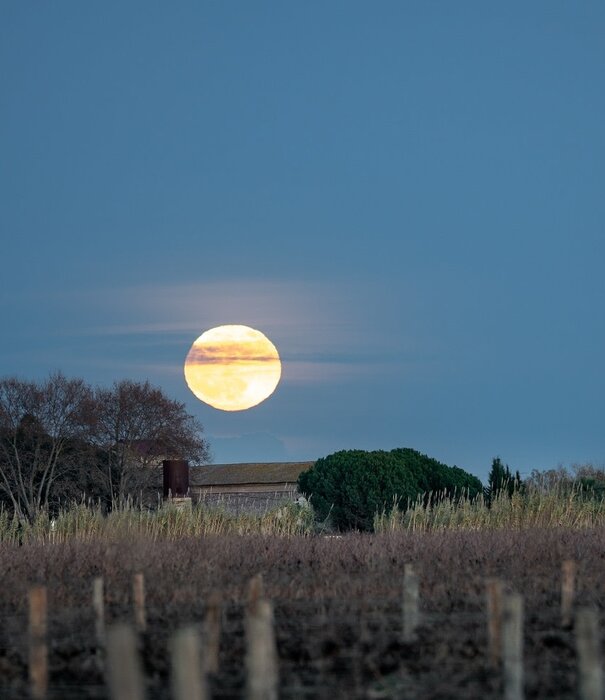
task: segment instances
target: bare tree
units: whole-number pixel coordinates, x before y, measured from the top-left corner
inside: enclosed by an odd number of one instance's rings
[[[105,486],[113,501],[120,503],[129,495],[136,496],[157,482],[159,465],[162,459],[175,458],[191,460],[199,464],[209,460],[209,445],[202,435],[203,431],[201,423],[187,412],[183,403],[170,399],[158,388],[152,386],[149,382],[139,383],[124,379],[109,388],[98,388],[95,392],[95,422],[94,441],[104,456],[104,464],[100,465]]]
[[[62,373],[55,373],[43,382],[24,381],[13,377],[0,379],[0,489],[12,505],[15,513],[21,519],[33,519],[38,512],[47,508],[54,485],[74,456],[74,445],[83,439],[89,430],[90,424],[92,391],[81,379],[67,379]]]
[[[18,518],[31,520],[42,510],[54,507],[63,499],[87,495],[101,498],[105,501],[123,503],[128,496],[136,497],[158,481],[158,466],[163,458],[184,458],[201,464],[209,459],[209,448],[199,421],[186,412],[184,404],[170,399],[158,387],[126,380],[115,383],[112,387],[93,390],[81,379],[68,379],[59,372],[42,382],[25,381],[12,377],[0,379],[0,496],[11,505]]]

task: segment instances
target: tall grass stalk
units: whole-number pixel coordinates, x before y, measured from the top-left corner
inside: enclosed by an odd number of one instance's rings
[[[199,503],[187,508],[177,507],[171,504],[162,505],[156,510],[142,509],[128,503],[105,514],[97,503],[73,503],[61,510],[53,518],[44,512],[39,513],[33,521],[24,523],[14,518],[5,510],[0,510],[0,542],[17,544],[34,543],[60,543],[74,540],[82,542],[104,540],[121,540],[136,537],[142,537],[153,540],[174,540],[183,538],[230,534],[259,534],[288,536],[308,534],[312,528],[313,517],[311,509],[286,502],[278,507],[258,514],[246,513],[233,514],[224,508]]]
[[[388,512],[384,511],[374,518],[374,531],[383,533],[403,531],[424,532],[443,530],[486,530],[509,529],[523,530],[533,528],[591,528],[605,525],[605,498],[589,494],[574,484],[571,488],[554,488],[548,491],[534,489],[514,492],[511,498],[506,492],[500,492],[489,504],[482,495],[472,499],[464,495],[454,500],[442,494],[423,494],[405,510],[394,508]]]

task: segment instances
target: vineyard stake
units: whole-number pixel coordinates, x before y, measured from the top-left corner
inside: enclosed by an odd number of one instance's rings
[[[217,591],[210,594],[208,601],[208,605],[203,625],[203,637],[202,635],[204,650],[203,661],[205,673],[218,674],[219,666],[220,633],[221,613],[221,598]]]
[[[97,650],[103,649],[105,645],[105,621],[104,598],[104,582],[102,577],[96,577],[93,582],[93,607],[95,618],[95,631]]]
[[[589,608],[579,608],[576,613],[576,647],[578,659],[579,697],[583,700],[603,700],[603,673],[600,658],[600,652],[598,618],[596,611]]]
[[[48,686],[48,653],[46,635],[47,637],[47,591],[45,586],[37,586],[30,589],[29,594],[29,675],[31,695],[34,700],[42,700],[46,697]]]
[[[561,599],[561,614],[562,626],[569,629],[572,625],[572,615],[575,593],[576,565],[575,561],[571,560],[565,560],[562,564]]]
[[[144,632],[146,628],[145,596],[144,577],[143,573],[136,573],[133,577],[133,597],[134,603],[135,625],[138,632]]]
[[[523,686],[523,599],[518,593],[504,595],[503,603],[502,653],[504,677],[504,694],[505,700],[520,700],[524,697]]]
[[[130,625],[120,624],[107,628],[107,679],[109,687],[109,695],[112,700],[143,700],[144,696],[143,678],[137,651],[137,641],[135,633]]]
[[[492,669],[497,669],[500,664],[501,658],[502,612],[503,583],[500,579],[489,579],[486,583],[486,590],[488,621],[487,620],[488,632],[488,656],[489,664]]]
[[[172,637],[170,642],[171,664],[172,673],[171,678],[172,691],[174,700],[207,700],[209,696],[206,680],[206,674],[200,662],[200,645],[199,634],[193,626],[178,629]]]
[[[404,568],[403,591],[403,642],[410,643],[416,640],[416,631],[419,624],[419,581],[412,564],[405,564]]]
[[[253,608],[258,600],[262,599],[264,595],[263,575],[259,573],[252,577],[248,583],[247,594],[247,601],[249,608]]]
[[[273,611],[271,603],[258,596],[260,590],[262,594],[262,579],[256,575],[251,581],[249,587],[249,595],[245,621],[246,643],[245,665],[246,669],[246,689],[245,696],[246,700],[277,700],[278,694],[278,669],[276,643],[273,622]]]

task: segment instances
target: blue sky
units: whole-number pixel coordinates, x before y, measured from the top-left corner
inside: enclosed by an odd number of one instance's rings
[[[605,463],[604,397],[605,121],[605,4],[598,2],[190,2],[3,2],[0,8],[0,223],[2,242],[0,374],[38,378],[55,369],[101,384],[125,377],[152,380],[201,418],[218,462],[316,458],[338,449],[413,447],[484,478],[495,454],[522,472],[576,462]],[[183,383],[182,364],[192,342],[204,329],[224,323],[242,323],[262,330],[276,344],[284,361],[282,381],[272,398],[250,411],[226,414],[199,403]]]

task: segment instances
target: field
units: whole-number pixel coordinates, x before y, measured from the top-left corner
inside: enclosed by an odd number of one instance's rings
[[[50,698],[107,698],[103,677],[96,664],[91,590],[93,578],[101,575],[105,580],[108,623],[132,620],[132,575],[142,571],[146,580],[148,628],[140,641],[149,698],[170,698],[168,640],[177,627],[203,621],[210,593],[218,591],[223,601],[219,672],[210,679],[213,698],[241,698],[244,686],[244,609],[248,582],[254,574],[263,573],[266,596],[273,602],[279,662],[279,697],[284,698],[502,698],[502,675],[487,664],[485,578],[500,577],[525,599],[524,653],[526,698],[577,698],[577,666],[573,632],[562,628],[560,620],[561,562],[569,558],[578,561],[578,603],[602,610],[605,599],[605,530],[553,528],[522,530],[403,532],[342,536],[211,535],[179,539],[136,537],[119,540],[91,539],[85,542],[72,538],[58,543],[0,544],[0,695],[8,700],[27,697],[27,590],[31,584],[44,583],[48,589],[49,627]],[[420,577],[421,624],[416,643],[401,642],[401,601],[404,564],[413,563]]]

